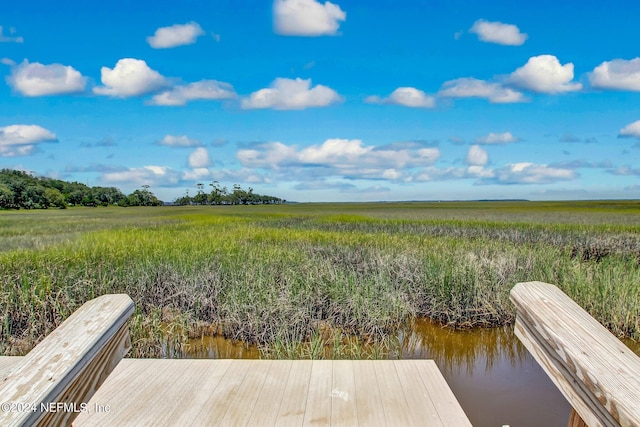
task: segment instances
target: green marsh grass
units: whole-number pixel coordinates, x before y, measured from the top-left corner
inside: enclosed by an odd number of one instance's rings
[[[617,336],[640,340],[640,202],[517,202],[452,203],[309,204],[278,206],[119,208],[90,208],[28,212],[0,212],[0,239],[9,243],[0,250],[0,278],[2,285],[0,321],[0,354],[23,354],[84,302],[105,293],[128,293],[137,306],[130,322],[134,356],[167,357],[179,354],[188,337],[216,331],[229,338],[259,345],[263,357],[354,358],[392,357],[398,353],[396,336],[412,319],[426,317],[455,328],[493,327],[512,323],[514,312],[507,295],[516,282],[538,280],[558,285]]]

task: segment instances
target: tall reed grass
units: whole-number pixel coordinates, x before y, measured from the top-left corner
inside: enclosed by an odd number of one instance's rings
[[[218,331],[226,337],[260,345],[264,357],[386,357],[394,354],[394,336],[414,318],[426,317],[455,328],[493,327],[512,323],[514,312],[507,295],[516,282],[536,280],[557,284],[617,336],[640,339],[640,221],[637,216],[607,223],[576,210],[582,220],[572,224],[557,222],[545,225],[535,219],[553,220],[553,214],[541,208],[532,210],[530,222],[485,220],[469,218],[449,219],[435,216],[428,205],[374,207],[370,216],[357,205],[207,207],[71,209],[63,211],[0,214],[0,237],[12,236],[12,247],[0,252],[0,354],[23,354],[87,300],[105,293],[128,292],[137,306],[130,322],[135,356],[171,356],[180,352],[188,337]],[[497,208],[495,217],[508,216],[510,210]],[[40,231],[32,235],[32,224]]]

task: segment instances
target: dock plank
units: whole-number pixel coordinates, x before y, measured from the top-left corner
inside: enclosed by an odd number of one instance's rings
[[[311,362],[312,367],[307,398],[306,409],[303,424],[304,426],[315,425],[329,425],[331,418],[331,399],[332,375],[333,361],[329,360],[315,360]]]
[[[353,365],[353,361],[349,360],[337,360],[333,362],[333,369],[331,397],[331,402],[332,406],[331,413],[331,425],[348,427],[358,424],[357,401],[355,397],[357,392],[355,384]]]
[[[112,425],[125,426],[171,426],[244,425],[248,426],[325,425],[357,425],[378,426],[439,425],[436,420],[447,426],[470,426],[469,422],[433,361],[420,360],[384,361],[331,361],[285,360],[279,361],[257,360],[182,360],[124,359],[95,394],[89,404],[90,409],[96,404],[110,406],[110,412],[80,414],[73,423],[75,427]]]
[[[393,361],[382,360],[374,364],[380,392],[381,391],[386,424],[390,426],[394,425],[403,426],[413,426],[414,424],[409,414],[412,409],[407,402],[397,373],[396,366]]]
[[[385,426],[386,424],[383,408],[383,403],[381,394],[375,369],[375,361],[369,360],[363,360],[353,364],[354,374],[354,380],[356,388],[356,404],[358,415],[358,420],[362,425],[373,426]]]
[[[294,426],[302,426],[304,419],[308,393],[310,382],[312,363],[292,363],[279,409],[277,418],[279,426],[287,427]]]
[[[442,427],[446,426],[442,421],[438,412],[430,398],[428,391],[420,375],[415,375],[414,365],[405,362],[399,363],[394,362],[407,404],[413,409],[410,413],[414,425],[435,426]]]
[[[268,364],[269,370],[260,393],[259,398],[255,405],[248,421],[247,425],[252,426],[261,425],[274,425],[278,420],[278,415],[281,404],[284,399],[286,386],[287,385],[292,364],[291,360],[283,360],[271,362],[263,361],[263,363]]]
[[[269,363],[264,363],[267,361],[250,360],[244,368],[247,372],[238,388],[234,399],[229,399],[227,403],[227,410],[223,417],[219,420],[219,425],[224,426],[230,426],[249,425],[249,420],[255,408],[266,380],[269,375],[270,368],[275,364]],[[280,396],[273,393],[269,393],[262,396],[273,404],[279,404],[279,400]]]

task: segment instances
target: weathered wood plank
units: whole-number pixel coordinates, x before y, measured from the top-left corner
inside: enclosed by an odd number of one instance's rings
[[[30,412],[14,411],[0,413],[0,424],[4,426],[38,425],[68,425],[78,414],[82,403],[86,403],[128,350],[131,344],[125,322],[134,310],[133,302],[126,294],[104,295],[86,303],[50,334],[5,375],[0,383],[0,394],[5,402],[28,402],[34,404],[36,410]],[[40,403],[54,405],[43,411]],[[56,405],[66,405],[63,410]]]
[[[229,358],[225,360],[217,360],[215,364],[208,360],[195,360],[193,366],[196,376],[196,378],[186,376],[187,373],[182,367],[179,359],[172,371],[180,374],[184,387],[181,392],[181,396],[176,397],[176,403],[167,409],[174,408],[179,409],[170,412],[166,424],[168,426],[184,426],[191,425],[198,420],[202,410],[206,410],[206,403],[214,392],[233,363]],[[138,362],[144,363],[146,360],[138,360]],[[175,393],[168,393],[167,394],[172,395]]]
[[[19,364],[23,356],[0,356],[0,382],[4,381],[5,377]]]
[[[411,363],[409,372],[416,372],[423,382],[428,398],[438,414],[441,421],[444,426],[457,426],[462,427],[471,426],[470,422],[449,386],[433,360],[413,360],[405,362]]]
[[[415,425],[412,421],[410,413],[411,410],[405,398],[404,391],[398,377],[395,363],[392,361],[386,361],[382,360],[374,365],[379,386],[381,392],[386,423],[389,426],[399,425],[406,426],[410,426]]]
[[[434,405],[424,384],[420,375],[416,375],[417,370],[408,363],[404,362],[402,363],[395,363],[399,378],[407,403],[412,409],[410,414],[414,425],[433,426],[446,426],[442,422],[438,410]]]
[[[296,425],[365,425],[369,426],[430,425],[425,422],[435,417],[426,408],[438,408],[438,417],[447,426],[469,426],[468,420],[459,405],[455,407],[459,414],[453,414],[448,400],[453,396],[433,361],[289,361],[124,359],[88,404],[110,405],[110,412],[82,414],[73,422],[75,427],[110,425],[126,426],[223,425],[271,426]],[[353,400],[345,401],[337,394],[345,390]],[[426,385],[425,378],[433,384],[433,389]],[[392,385],[379,388],[378,382]],[[411,405],[407,404],[407,396],[410,396]]]
[[[228,403],[233,401],[240,393],[240,389],[246,375],[251,375],[246,368],[246,364],[237,362],[247,362],[234,360],[224,374],[217,386],[213,391],[201,409],[196,419],[192,421],[195,425],[220,425],[220,421],[226,414],[228,407]]]
[[[242,362],[243,368],[247,373],[237,390],[237,394],[232,398],[227,399],[226,406],[226,411],[223,416],[218,420],[217,424],[224,426],[238,426],[249,425],[248,422],[255,408],[266,379],[273,364],[258,360],[247,360]],[[272,404],[279,405],[281,396],[269,393],[264,397],[270,399]]]
[[[291,366],[283,394],[283,398],[279,407],[277,421],[277,425],[285,427],[294,426],[301,426],[304,420],[311,374],[312,363],[300,363],[292,362]]]
[[[335,360],[333,364],[332,386],[331,393],[331,426],[349,426],[358,425],[357,402],[356,398],[357,391],[355,387],[355,383],[353,365],[353,361],[349,360]]]
[[[331,403],[332,367],[333,361],[329,360],[315,360],[311,362],[312,365],[308,393],[305,413],[303,425],[329,425],[331,418]]]
[[[518,283],[511,292],[511,298],[517,309],[515,332],[587,425],[592,426],[627,426],[640,425],[640,359],[577,304],[555,286],[540,282]]]
[[[356,404],[359,424],[363,425],[372,426],[386,426],[383,402],[378,382],[375,366],[378,361],[368,360],[353,362],[354,376],[354,381],[356,389]]]
[[[275,361],[261,361],[262,364],[269,368],[268,373],[266,377],[258,399],[251,413],[251,416],[247,423],[248,426],[269,425],[275,425],[278,420],[278,415],[283,399],[290,397],[285,392],[292,364],[292,360],[279,360]]]

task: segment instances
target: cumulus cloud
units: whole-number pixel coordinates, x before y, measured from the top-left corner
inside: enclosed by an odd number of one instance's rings
[[[173,147],[191,147],[200,146],[203,144],[199,140],[190,138],[185,135],[178,136],[170,135],[165,135],[157,144],[161,145]]]
[[[595,88],[622,90],[640,91],[640,56],[630,60],[617,59],[610,61],[606,61],[597,66],[589,76],[590,85]]]
[[[12,66],[12,70],[11,75],[7,77],[8,84],[15,90],[25,96],[33,97],[84,92],[87,79],[79,72],[72,67],[59,64],[44,65],[38,62],[30,63],[25,59],[21,64]]]
[[[540,55],[529,58],[525,65],[517,69],[508,77],[507,81],[512,84],[522,88],[536,92],[553,94],[581,90],[583,84],[571,82],[574,76],[574,67],[573,63],[568,63],[562,66],[557,57],[550,55]]]
[[[467,164],[474,166],[482,166],[486,164],[488,160],[488,153],[478,145],[473,145],[469,148],[466,160]]]
[[[313,36],[336,35],[341,22],[346,20],[346,14],[338,5],[327,1],[323,4],[314,0],[275,0],[273,6],[273,26],[276,33],[281,35],[300,36]]]
[[[300,79],[276,78],[269,88],[261,89],[252,93],[249,97],[242,100],[241,105],[243,109],[258,109],[271,108],[279,110],[298,110],[313,107],[324,107],[342,100],[336,91],[326,86],[318,85],[311,87],[311,79]]]
[[[37,144],[45,142],[52,142],[57,141],[56,135],[52,132],[38,125],[27,125],[18,124],[0,127],[0,156],[5,157],[26,156],[34,153]]]
[[[518,46],[524,44],[529,35],[522,33],[516,25],[503,23],[498,21],[492,22],[481,19],[475,22],[469,31],[476,34],[481,41],[503,45]]]
[[[623,128],[619,130],[619,137],[629,137],[640,138],[640,120],[634,122],[629,124]]]
[[[476,138],[475,142],[479,144],[506,144],[516,142],[519,140],[509,132],[499,133],[495,133],[491,132],[487,135],[482,137]]]
[[[188,163],[191,168],[204,168],[211,165],[211,161],[207,150],[203,147],[199,147],[190,154],[188,159]]]
[[[140,186],[145,185],[166,187],[175,186],[181,182],[181,173],[166,166],[159,166],[151,165],[138,168],[130,168],[125,170],[103,173],[100,177],[103,182],[110,184],[125,184],[129,186]]]
[[[149,103],[152,105],[169,106],[182,106],[193,100],[218,100],[235,98],[236,94],[233,88],[229,83],[221,82],[214,80],[204,80],[184,85],[178,85],[168,90],[155,95]]]
[[[474,97],[487,99],[492,103],[514,103],[527,101],[527,98],[521,93],[510,88],[505,87],[499,83],[486,81],[473,78],[461,78],[449,81],[443,83],[438,95],[444,97],[461,98]]]
[[[548,184],[566,180],[571,180],[577,178],[577,173],[573,170],[569,169],[552,167],[542,164],[536,164],[528,162],[522,162],[520,163],[511,163],[499,168],[493,170],[493,177],[483,181],[483,183],[500,184]]]
[[[194,44],[199,36],[204,35],[205,33],[197,22],[190,22],[186,24],[176,24],[171,26],[158,28],[152,36],[147,37],[147,41],[151,47],[158,49],[163,48],[171,48],[184,45]]]
[[[19,36],[13,36],[13,34],[16,31],[12,28],[11,27],[9,31],[12,35],[8,36],[4,34],[4,29],[1,25],[0,27],[0,43],[5,42],[23,43],[24,41],[23,37]]]
[[[101,95],[105,95],[122,98],[143,95],[160,89],[168,85],[167,80],[159,73],[148,66],[144,60],[129,58],[123,58],[118,61],[113,69],[106,67],[101,67],[101,79],[103,86],[94,87],[94,93]]]
[[[403,175],[403,169],[427,166],[433,164],[440,156],[439,148],[425,147],[416,143],[409,143],[391,144],[383,147],[367,146],[361,140],[335,139],[329,139],[320,144],[314,145],[300,149],[277,142],[259,144],[253,147],[239,150],[237,154],[237,158],[243,166],[277,170],[284,168],[311,168],[316,170],[316,176],[340,176],[347,179],[378,179],[399,180]]]
[[[365,99],[365,102],[371,103],[388,104],[394,104],[417,108],[431,108],[435,106],[435,98],[427,95],[421,90],[411,87],[399,87],[392,92],[389,97],[383,98],[376,96],[370,96]]]

